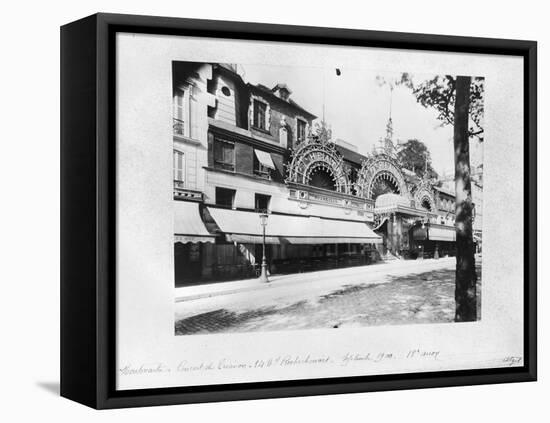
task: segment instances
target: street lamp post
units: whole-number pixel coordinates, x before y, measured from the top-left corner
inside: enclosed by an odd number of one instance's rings
[[[259,218],[260,216],[260,223],[262,227],[263,233],[262,254],[261,273],[260,278],[260,282],[268,283],[269,281],[267,274],[266,248],[265,235],[268,217],[268,213],[260,213]]]
[[[427,239],[427,236],[426,236],[424,241],[420,243],[420,253],[417,259],[423,260],[424,258],[424,244]],[[426,219],[423,218],[422,221],[422,229],[425,229],[426,227]],[[426,230],[426,235],[427,233],[427,228]]]

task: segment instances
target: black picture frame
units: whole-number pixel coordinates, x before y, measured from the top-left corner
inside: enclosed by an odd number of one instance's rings
[[[537,43],[529,41],[464,37],[219,21],[109,14],[99,13],[61,27],[61,395],[96,409],[344,393],[512,382],[535,381],[537,373],[537,325],[536,321],[537,189],[536,171],[537,133]],[[522,56],[524,60],[524,258],[524,366],[516,367],[303,380],[119,391],[115,390],[115,218],[115,35],[119,32],[197,36],[238,39],[327,44]]]

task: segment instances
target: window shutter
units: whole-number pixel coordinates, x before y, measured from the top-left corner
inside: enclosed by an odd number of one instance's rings
[[[186,179],[186,169],[185,154],[181,153],[179,155],[179,163],[180,179],[181,181],[185,181]]]
[[[189,137],[195,139],[201,139],[200,133],[199,118],[199,103],[197,100],[196,90],[193,86],[192,91],[190,98],[189,104],[190,114],[190,130]]]
[[[270,130],[271,118],[271,109],[269,105],[270,104],[265,104],[265,125],[264,129],[268,131]]]
[[[177,171],[178,167],[177,160],[177,152],[175,151],[173,151],[173,178],[175,182],[177,179]]]
[[[173,165],[173,175],[174,181],[178,181],[183,182],[185,181],[185,157],[184,153],[174,150],[173,158],[174,156]]]

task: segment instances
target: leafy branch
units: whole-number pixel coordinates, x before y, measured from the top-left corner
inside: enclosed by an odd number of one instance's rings
[[[437,113],[437,119],[441,121],[443,125],[454,125],[454,111],[456,95],[456,78],[449,75],[439,75],[417,84],[414,83],[411,75],[407,73],[403,73],[400,80],[396,81],[396,84],[405,86],[411,89],[419,104],[426,108],[433,108]],[[480,142],[484,140],[484,124],[483,120],[484,112],[484,78],[472,78],[470,89],[469,104],[469,128],[468,133],[469,137],[474,137],[478,138]]]

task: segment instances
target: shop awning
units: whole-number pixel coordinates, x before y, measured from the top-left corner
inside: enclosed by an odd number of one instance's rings
[[[382,238],[377,235],[363,222],[326,219],[314,217],[270,214],[268,218],[266,229],[266,243],[273,244],[319,244],[342,243],[382,243]],[[220,229],[226,235],[227,241],[242,243],[262,243],[262,229],[258,213],[209,207],[208,211]]]
[[[411,199],[405,197],[394,193],[386,193],[378,196],[375,202],[375,207],[374,212],[377,214],[397,213],[409,216],[414,216],[423,217],[431,213],[427,210],[422,208],[418,209],[413,206]]]
[[[174,242],[188,243],[205,242],[215,242],[215,236],[208,232],[200,216],[198,203],[181,201],[174,201],[174,230],[175,238]]]
[[[413,239],[419,241],[423,241],[427,240],[427,231],[426,227],[418,226],[413,229]]]
[[[275,166],[271,156],[269,153],[260,150],[254,149],[254,151],[259,162],[265,167],[271,168],[271,169],[275,170]]]
[[[451,242],[456,241],[456,230],[454,226],[436,226],[430,225],[428,231],[428,239],[434,241],[449,241]]]

